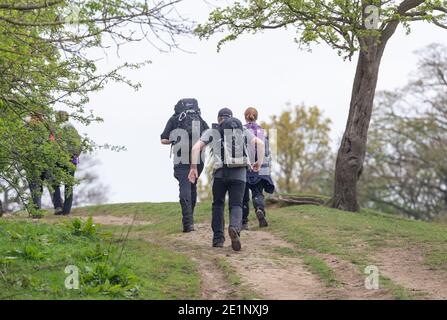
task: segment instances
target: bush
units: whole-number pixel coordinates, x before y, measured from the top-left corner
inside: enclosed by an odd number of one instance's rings
[[[127,269],[122,267],[118,267],[105,263],[99,263],[90,268],[91,267],[86,267],[84,272],[81,277],[81,282],[83,286],[83,291],[90,293],[100,293],[108,295],[127,297],[134,297],[138,295],[137,277]]]
[[[78,236],[83,236],[87,237],[92,238],[96,237],[96,226],[93,222],[93,220],[91,216],[86,220],[87,221],[83,224],[81,219],[77,218],[71,221],[71,230],[73,235]]]

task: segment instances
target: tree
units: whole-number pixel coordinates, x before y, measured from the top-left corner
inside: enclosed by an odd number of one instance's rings
[[[88,154],[82,156],[76,173],[79,184],[75,191],[75,195],[73,205],[78,207],[88,205],[101,204],[106,203],[108,199],[109,187],[102,182],[100,177],[96,171],[96,167],[100,165],[99,160],[92,155]]]
[[[332,170],[329,169],[330,165],[331,154],[329,133],[331,120],[323,117],[321,110],[316,106],[308,108],[304,106],[297,106],[294,108],[283,112],[278,116],[272,116],[269,122],[263,125],[267,130],[272,129],[276,130],[276,158],[277,168],[274,168],[277,179],[277,186],[279,191],[290,193],[296,192],[321,193],[327,192],[328,181],[330,177]]]
[[[420,53],[420,58],[417,72],[407,86],[395,92],[381,92],[378,96],[376,109],[374,113],[369,138],[369,144],[365,164],[365,182],[361,189],[362,197],[365,205],[393,213],[397,213],[419,219],[430,220],[447,213],[447,165],[445,161],[445,155],[447,151],[447,88],[447,47],[439,45],[431,45]]]
[[[389,1],[367,0],[358,1],[290,0],[246,0],[242,2],[236,2],[231,6],[214,10],[205,24],[199,25],[196,31],[203,39],[223,30],[229,32],[218,44],[237,39],[241,34],[259,32],[264,30],[291,27],[297,30],[297,41],[301,46],[323,41],[345,58],[350,58],[358,51],[357,67],[352,89],[349,113],[345,131],[338,152],[336,163],[334,191],[331,203],[333,207],[356,212],[359,208],[357,200],[357,183],[362,173],[366,147],[368,129],[372,111],[380,64],[386,46],[401,22],[409,29],[411,21],[425,21],[447,29],[447,2],[438,0],[411,0]],[[380,24],[378,20],[380,12]]]
[[[2,75],[0,82],[0,180],[10,188],[14,189],[25,203],[27,198],[15,181],[23,181],[48,171],[60,181],[73,182],[69,176],[59,169],[57,164],[66,161],[66,152],[63,147],[48,141],[54,121],[55,107],[69,109],[71,118],[87,125],[101,119],[86,111],[85,107],[91,93],[101,90],[110,80],[130,85],[137,90],[140,86],[131,82],[120,73],[125,69],[142,67],[145,63],[132,64],[126,63],[105,73],[98,72],[96,65],[97,56],[91,55],[91,49],[96,48],[106,49],[114,46],[118,49],[122,44],[146,39],[159,50],[165,50],[178,46],[174,37],[191,31],[186,22],[175,14],[174,6],[181,0],[156,1],[92,0],[83,1],[65,0],[13,0],[0,0],[0,71]],[[30,125],[29,117],[39,118],[40,128]],[[88,151],[97,147],[92,141],[86,140],[85,146]]]
[[[0,183],[0,195],[2,196],[2,200],[0,200],[2,203],[2,208],[4,212],[11,212],[16,209],[20,208],[21,202],[19,195],[15,190],[13,186],[20,188],[20,192],[18,193],[24,194],[26,193],[27,187],[26,183],[20,183],[15,180],[13,184]]]

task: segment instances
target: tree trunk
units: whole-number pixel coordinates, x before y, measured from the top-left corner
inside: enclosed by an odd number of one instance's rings
[[[357,183],[362,172],[366,149],[367,134],[371,117],[380,64],[383,53],[384,43],[381,44],[369,41],[368,46],[360,51],[357,66],[352,93],[349,114],[346,127],[338,153],[336,164],[334,193],[331,202],[331,206],[342,210],[355,212],[359,210],[357,198]]]

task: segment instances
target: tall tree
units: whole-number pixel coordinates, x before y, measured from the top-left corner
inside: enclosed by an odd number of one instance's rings
[[[360,189],[365,205],[386,211],[402,214],[416,218],[429,220],[447,213],[447,165],[445,159],[447,148],[447,47],[439,45],[432,45],[420,52],[420,58],[417,71],[406,87],[392,92],[381,92],[378,97],[369,136],[369,142],[365,165],[365,182]]]
[[[276,142],[272,140],[272,144],[276,143],[276,159],[277,168],[273,168],[277,178],[278,191],[292,193],[294,192],[321,193],[327,192],[328,181],[332,172],[330,169],[331,151],[329,144],[331,139],[329,137],[331,120],[324,118],[320,109],[316,106],[307,108],[304,106],[297,106],[292,109],[283,112],[278,116],[272,116],[270,120],[262,126],[265,128],[276,130]]]
[[[107,82],[115,81],[130,85],[138,90],[139,85],[132,83],[122,75],[121,70],[128,68],[139,68],[146,63],[132,64],[126,63],[105,73],[99,72],[96,65],[97,57],[91,54],[94,48],[108,49],[114,47],[118,49],[123,44],[146,39],[158,49],[165,50],[176,46],[176,36],[191,31],[185,21],[175,14],[174,6],[182,0],[127,1],[121,0],[88,0],[84,1],[66,0],[0,0],[0,72],[2,76],[0,80],[0,179],[23,196],[21,188],[13,182],[17,180],[23,181],[24,175],[38,175],[42,172],[50,170],[57,179],[66,181],[71,178],[58,168],[57,164],[64,160],[65,151],[59,146],[48,142],[54,117],[55,106],[69,108],[71,117],[84,124],[101,120],[85,109],[90,93],[103,89]],[[40,130],[35,130],[37,126],[31,127],[29,117],[39,118]],[[85,146],[89,149],[95,146],[91,141]]]
[[[220,41],[219,46],[226,41],[234,40],[244,33],[252,33],[270,29],[293,27],[297,30],[297,43],[306,45],[316,42],[325,42],[342,56],[349,59],[358,51],[357,67],[352,90],[348,119],[337,157],[336,165],[334,191],[332,201],[332,207],[350,211],[357,211],[359,207],[357,199],[357,183],[362,172],[366,148],[367,136],[373,105],[380,64],[386,46],[401,22],[409,29],[411,21],[425,21],[439,27],[447,29],[447,1],[433,0],[408,0],[390,1],[368,0],[357,1],[291,0],[247,0],[235,3],[231,6],[217,9],[210,14],[208,22],[198,27],[196,31],[202,37],[208,37],[215,33],[225,30],[229,33]]]
[[[101,178],[97,171],[98,166],[100,165],[100,161],[92,155],[88,154],[81,156],[76,175],[80,185],[75,190],[75,195],[73,205],[77,207],[88,205],[103,204],[107,202],[109,193],[109,187],[101,181]]]

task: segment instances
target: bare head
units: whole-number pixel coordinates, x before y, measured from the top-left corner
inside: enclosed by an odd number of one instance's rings
[[[247,108],[244,114],[245,118],[246,121],[250,123],[255,122],[257,121],[258,117],[258,112],[255,108],[251,107]]]

